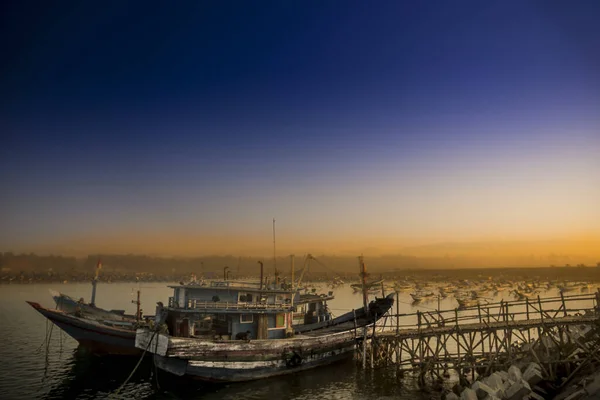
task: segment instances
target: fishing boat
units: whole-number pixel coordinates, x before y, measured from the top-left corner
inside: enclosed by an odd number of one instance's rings
[[[458,309],[461,310],[471,307],[477,306],[479,304],[479,300],[478,299],[464,298],[456,298],[456,302],[457,301],[459,305]]]
[[[283,287],[276,282],[263,282],[261,265],[261,280],[257,282],[214,282],[208,287],[170,286],[174,291],[167,306],[159,304],[157,308],[154,327],[138,328],[136,335],[136,347],[153,354],[156,367],[178,376],[186,376],[203,380],[228,382],[252,380],[292,373],[328,364],[351,357],[355,348],[358,335],[362,335],[362,329],[374,323],[390,309],[394,303],[393,294],[368,302],[367,291],[363,291],[363,307],[352,311],[337,318],[293,326],[293,315],[299,295],[294,288]],[[211,320],[211,330],[197,330],[198,321]]]
[[[70,336],[74,339],[78,341],[80,345],[95,354],[104,355],[136,355],[141,354],[141,351],[135,347],[135,331],[137,321],[126,316],[122,316],[120,320],[116,318],[110,319],[98,319],[90,317],[84,317],[71,314],[61,310],[45,308],[38,303],[28,301],[27,303]]]
[[[142,353],[135,346],[135,332],[140,322],[149,318],[142,318],[140,291],[137,292],[137,300],[131,301],[137,305],[137,311],[135,315],[125,314],[124,310],[107,310],[97,307],[95,303],[96,290],[101,263],[98,262],[95,276],[92,282],[92,294],[90,303],[86,303],[83,299],[76,300],[69,296],[52,290],[50,292],[56,304],[56,308],[46,308],[36,302],[26,302],[32,307],[74,339],[83,347],[95,354],[102,355],[137,355]]]
[[[416,293],[412,293],[410,294],[413,299],[414,302],[419,302],[424,300],[427,299],[433,298],[435,295],[434,293],[430,292],[426,293],[422,292],[418,292]]]
[[[93,301],[87,304],[83,298],[76,300],[65,294],[50,289],[49,292],[56,305],[56,309],[64,312],[68,314],[73,314],[83,316],[91,316],[104,319],[121,319],[121,317],[125,316],[125,310],[106,310],[96,306]],[[130,314],[130,316],[133,320],[136,317]]]

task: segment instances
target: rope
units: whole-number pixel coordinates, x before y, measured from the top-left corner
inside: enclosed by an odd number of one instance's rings
[[[48,329],[49,331],[48,325],[48,321],[49,321],[46,317],[45,328],[45,335],[44,340],[37,349],[36,352],[36,353],[40,353],[42,349],[43,348],[47,345],[48,337]]]
[[[130,374],[120,387],[112,394],[108,397],[117,396],[123,388],[129,381],[132,377],[140,365],[145,355],[153,340],[157,333],[157,331],[155,331],[151,337],[151,338],[143,353],[138,362]]]
[[[160,387],[158,379],[158,370],[155,357],[153,357],[153,362],[155,379],[157,388],[157,390],[160,390]],[[155,344],[155,348],[154,352],[155,354],[157,353],[158,341],[158,339]]]

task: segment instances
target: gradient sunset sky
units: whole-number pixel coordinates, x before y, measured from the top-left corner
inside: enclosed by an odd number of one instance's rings
[[[440,242],[565,239],[600,237],[600,1],[518,1],[305,1],[73,2],[15,1],[2,5],[0,35],[2,56],[0,128],[3,133],[0,149],[0,250],[51,252],[149,252],[159,254],[270,254],[272,218],[276,218],[280,251],[400,251],[404,246]]]

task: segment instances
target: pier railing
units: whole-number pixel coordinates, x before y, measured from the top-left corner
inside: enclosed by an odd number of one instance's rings
[[[412,313],[391,313],[382,319],[377,328],[378,332],[394,333],[403,330],[415,330],[419,331],[436,328],[451,327],[478,324],[482,326],[529,321],[549,321],[559,317],[595,315],[599,312],[600,294],[596,293],[564,296],[561,292],[560,296],[542,298],[538,296],[523,300],[507,301],[502,301],[494,303],[481,303],[477,305],[468,307],[443,310],[433,310],[419,311]]]
[[[501,368],[516,360],[529,358],[540,364],[545,378],[553,380],[557,379],[559,369],[574,370],[593,359],[600,361],[600,333],[600,291],[596,293],[542,298],[538,296],[521,300],[481,304],[461,309],[421,311],[403,314],[398,312],[386,315],[374,328],[357,333],[357,338],[363,339],[357,348],[357,354],[364,367],[368,365],[374,366],[395,365],[402,370],[418,371],[421,379],[428,373],[439,378],[444,370],[455,369],[461,374],[467,371],[485,374],[496,368]],[[565,382],[572,378],[571,374]]]

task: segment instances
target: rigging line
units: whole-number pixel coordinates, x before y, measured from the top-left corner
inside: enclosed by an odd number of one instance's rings
[[[320,265],[331,272],[335,273],[338,277],[339,276],[343,275],[338,272],[327,266],[319,260],[313,256],[313,260],[317,262]]]
[[[156,330],[151,337],[148,344],[144,350],[138,362],[130,374],[120,387],[112,394],[108,397],[117,396],[123,388],[129,381],[132,377],[140,365],[148,349],[152,343],[152,341],[158,332]]]

